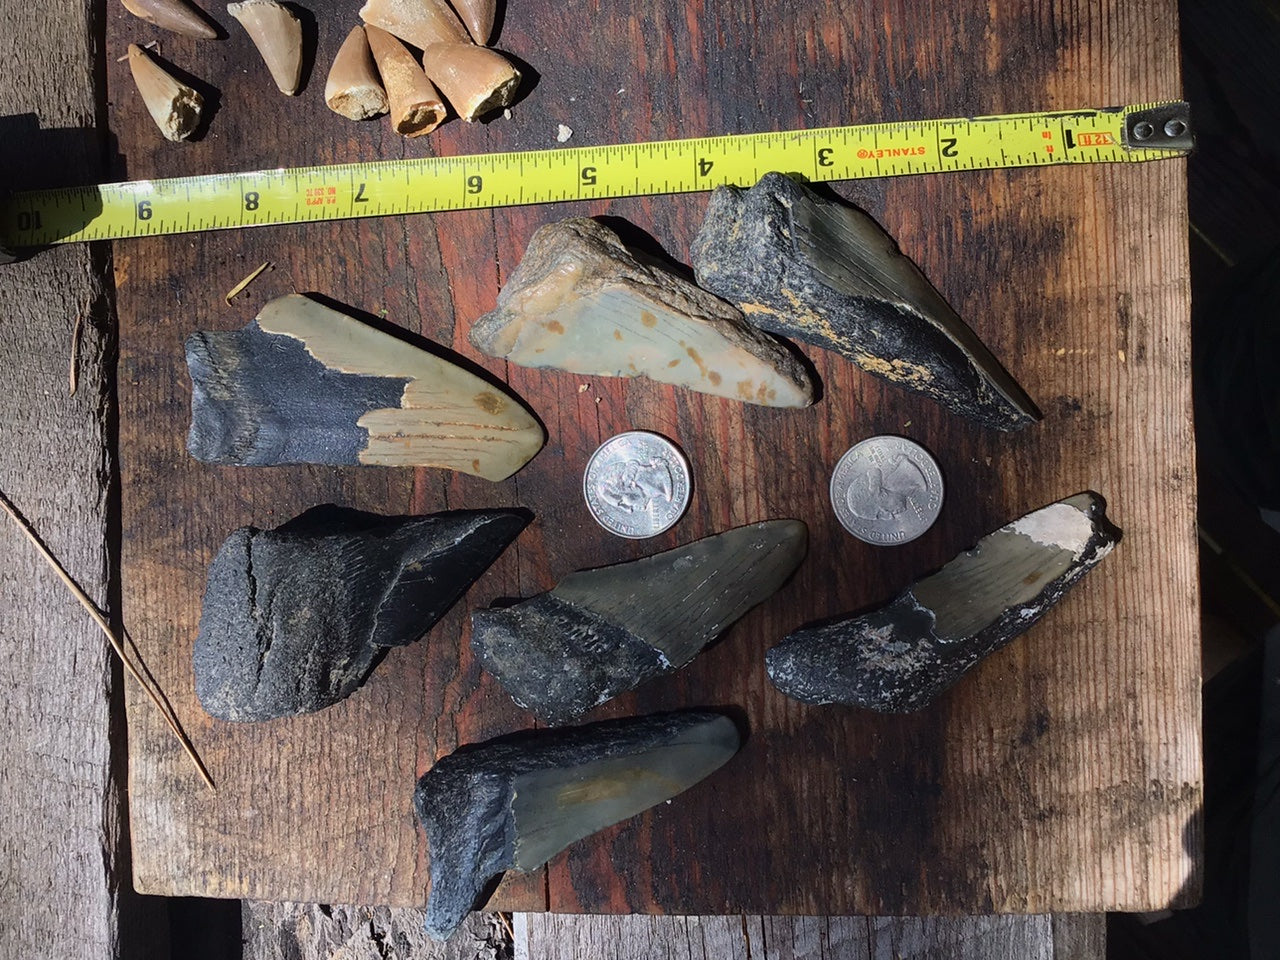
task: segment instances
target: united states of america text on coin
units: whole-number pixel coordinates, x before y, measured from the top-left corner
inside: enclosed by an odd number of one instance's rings
[[[940,513],[944,494],[943,480],[937,463],[922,446],[906,438],[884,435],[867,439],[850,448],[837,463],[830,484],[831,501],[837,517],[846,530],[863,541],[878,545],[896,545],[914,540],[930,528]]]
[[[690,468],[681,451],[672,443],[659,435],[642,431],[631,431],[611,437],[592,454],[584,473],[583,490],[588,508],[595,520],[608,531],[623,537],[640,539],[658,535],[673,526],[686,510],[690,495]]]

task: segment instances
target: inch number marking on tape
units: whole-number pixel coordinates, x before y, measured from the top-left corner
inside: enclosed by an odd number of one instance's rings
[[[706,191],[723,184],[749,185],[773,169],[820,181],[1059,164],[1140,161],[1186,155],[1192,146],[1189,110],[1183,101],[1098,109],[890,123],[566,149],[391,161],[223,174],[26,192],[10,196],[0,211],[0,237],[9,248],[278,224],[643,195]]]

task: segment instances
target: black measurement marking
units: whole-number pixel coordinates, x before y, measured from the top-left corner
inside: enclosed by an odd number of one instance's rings
[[[353,201],[355,203],[365,203],[369,202],[367,197],[364,195],[366,186],[366,182],[361,182],[358,187],[357,193]]]
[[[136,203],[136,216],[138,220],[146,221],[151,219],[153,215],[151,203],[148,199]]]
[[[260,201],[259,193],[255,191],[249,191],[243,195],[244,205],[244,209],[251,212],[259,209]]]
[[[958,156],[957,143],[957,138],[942,138],[941,156],[945,157],[952,158]]]
[[[1064,129],[1066,147],[1069,149],[1073,149],[1075,145],[1072,128],[1066,128]]]
[[[704,177],[708,176],[713,168],[714,162],[702,158],[698,158],[697,163],[698,175]]]
[[[481,175],[476,174],[466,178],[466,193],[474,195],[479,194],[483,188],[483,179]]]
[[[17,215],[17,228],[21,231],[28,231],[42,228],[42,223],[41,216],[39,211],[20,211]]]
[[[833,149],[824,147],[817,150],[817,162],[820,167],[829,167],[833,165],[833,161],[831,157]]]
[[[597,182],[597,174],[596,167],[592,166],[587,166],[580,169],[580,176],[581,180],[584,185],[595,185]]]

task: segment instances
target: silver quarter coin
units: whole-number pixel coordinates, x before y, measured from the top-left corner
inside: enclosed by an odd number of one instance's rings
[[[589,460],[584,474],[583,491],[588,508],[595,520],[607,530],[619,536],[637,539],[651,537],[670,529],[683,514],[689,502],[691,482],[688,462],[675,444],[656,434],[642,431],[631,431],[616,435],[597,448]]]
[[[944,494],[942,477],[936,461],[921,445],[901,437],[884,435],[867,439],[850,448],[835,466],[830,485],[830,496],[837,518],[847,531],[865,542],[878,545],[894,545],[908,542],[920,536],[930,528],[940,513]]]

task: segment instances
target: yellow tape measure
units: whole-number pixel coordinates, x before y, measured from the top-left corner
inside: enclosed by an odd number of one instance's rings
[[[9,197],[0,212],[0,236],[9,248],[278,224],[643,195],[705,191],[723,184],[752,185],[767,171],[783,171],[819,182],[927,173],[1076,163],[1131,162],[1185,155],[1192,147],[1189,108],[1183,101],[1097,109],[889,123],[617,145],[452,157],[440,157],[212,175],[26,192]]]

